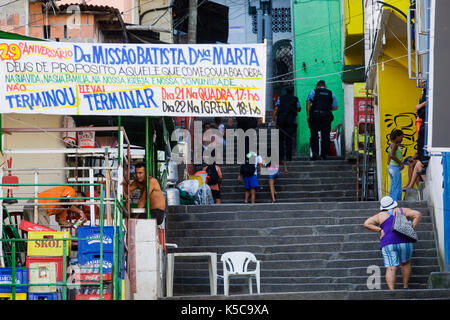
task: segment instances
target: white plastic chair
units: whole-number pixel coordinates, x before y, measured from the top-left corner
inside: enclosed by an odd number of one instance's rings
[[[250,294],[253,294],[252,287],[252,277],[255,277],[256,281],[258,295],[260,292],[260,261],[256,259],[255,255],[249,252],[233,251],[235,252],[226,252],[221,256],[221,260],[223,264],[224,290],[224,295],[227,296],[229,295],[229,277],[239,276],[248,277],[249,289]],[[252,271],[248,271],[248,265],[251,261],[256,263],[256,269]]]

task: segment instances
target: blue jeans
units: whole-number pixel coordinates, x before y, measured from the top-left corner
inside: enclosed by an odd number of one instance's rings
[[[388,172],[391,180],[390,185],[390,190],[389,195],[393,200],[397,201],[401,200],[402,194],[402,184],[401,167],[396,165],[389,165],[388,168]]]

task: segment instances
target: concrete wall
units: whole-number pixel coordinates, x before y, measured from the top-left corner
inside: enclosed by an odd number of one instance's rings
[[[172,17],[172,10],[169,9],[168,11],[164,10],[153,11],[147,13],[143,16],[141,24],[151,26],[168,29],[172,29],[173,20]],[[142,15],[146,11],[155,8],[161,8],[166,7],[170,5],[171,0],[155,0],[150,2],[146,0],[140,0],[140,8],[136,23],[139,24],[139,15]],[[160,40],[169,43],[173,43],[173,37],[172,33],[160,32]],[[158,20],[157,24],[155,22]]]
[[[425,182],[424,197],[427,201],[434,219],[434,223],[436,228],[437,243],[441,266],[442,269],[444,259],[443,255],[445,247],[444,246],[444,209],[443,196],[444,192],[443,185],[443,174],[442,157],[434,156],[430,158],[425,177]]]
[[[12,158],[12,168],[60,168],[64,166],[65,158],[64,154],[50,154],[46,153],[32,154],[14,154],[6,152],[9,149],[66,148],[61,139],[61,133],[21,133],[3,134],[3,146],[5,153],[1,161],[3,168],[8,166],[4,163],[7,159]],[[63,124],[63,116],[38,115],[4,114],[2,117],[2,128],[60,128]],[[65,174],[61,169],[57,171],[40,171],[38,174],[38,183],[66,183]],[[19,177],[19,183],[35,183],[34,172],[29,172],[17,171],[12,174]],[[13,191],[15,196],[19,197],[34,196],[34,187],[20,187],[20,189]],[[43,186],[38,188],[39,192],[52,187],[49,186]],[[6,197],[6,191],[2,192]],[[14,206],[9,209],[13,211]],[[19,201],[20,204],[26,201]]]
[[[162,296],[162,285],[160,281],[160,265],[159,244],[156,223],[156,219],[150,219],[146,220],[142,219],[134,219],[136,224],[135,231],[135,242],[136,288],[136,292],[133,296],[133,300],[156,300],[158,296]]]
[[[28,16],[27,12],[28,4],[27,6],[28,0],[20,0],[16,2],[12,2],[7,5],[2,7],[0,11],[0,30],[8,32],[16,33],[24,35],[28,35]],[[6,4],[8,1],[2,1],[2,4]]]
[[[332,129],[337,125],[342,123],[344,115],[344,93],[342,81],[342,70],[343,66],[341,1],[324,1],[294,2],[292,6],[293,14],[294,47],[295,55],[294,61],[296,94],[300,101],[304,111],[300,112],[297,121],[298,125],[297,140],[297,150],[301,156],[309,156],[309,140],[310,132],[306,120],[306,100],[310,91],[316,87],[316,83],[320,80],[325,80],[327,86],[336,96],[338,104],[338,110],[333,112],[334,118]],[[307,68],[302,68],[304,63]]]
[[[344,88],[344,114],[343,129],[342,134],[344,138],[345,143],[344,148],[346,154],[348,155],[352,150],[353,141],[354,121],[354,84],[345,84],[345,82],[343,86]]]

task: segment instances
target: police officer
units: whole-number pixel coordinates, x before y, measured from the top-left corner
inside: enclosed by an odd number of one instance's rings
[[[280,130],[279,135],[280,159],[283,164],[285,169],[285,173],[287,173],[286,161],[292,161],[292,146],[293,144],[297,126],[296,122],[297,116],[297,112],[301,112],[301,107],[298,98],[292,94],[294,93],[294,87],[287,87],[285,95],[281,95],[277,100],[274,107],[274,111],[272,117],[272,125],[275,125],[275,117],[277,126]]]
[[[335,95],[329,90],[326,87],[325,81],[320,80],[317,84],[315,89],[310,92],[307,99],[307,120],[310,130],[310,145],[312,153],[312,160],[324,159],[324,161],[327,157],[329,147],[330,139],[331,124],[334,118],[332,112],[332,111],[337,110],[337,101]],[[321,133],[321,152],[319,156],[319,130]]]

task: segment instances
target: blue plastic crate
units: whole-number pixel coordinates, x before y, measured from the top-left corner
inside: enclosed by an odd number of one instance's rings
[[[60,300],[59,297],[59,293],[29,293],[28,296],[28,300]]]
[[[91,253],[100,252],[100,229],[99,225],[94,227],[79,227],[77,235],[78,238],[86,238],[90,240],[82,240],[78,241],[78,252],[83,254],[86,253]],[[103,252],[108,253],[113,253],[114,227],[110,227],[103,227]],[[117,226],[117,232],[120,230]]]
[[[16,284],[28,284],[28,267],[16,267],[15,280]],[[4,267],[0,269],[0,284],[12,284],[12,267]],[[0,286],[0,293],[12,293],[12,286]],[[24,293],[28,292],[28,286],[16,286],[16,293]]]
[[[82,253],[78,252],[78,261],[81,266],[83,266],[83,268],[98,269],[100,268],[100,253]],[[112,270],[114,262],[114,257],[113,253],[104,252],[103,255],[103,273],[108,273],[112,272]],[[95,271],[91,270],[90,272],[98,272],[100,271]]]

